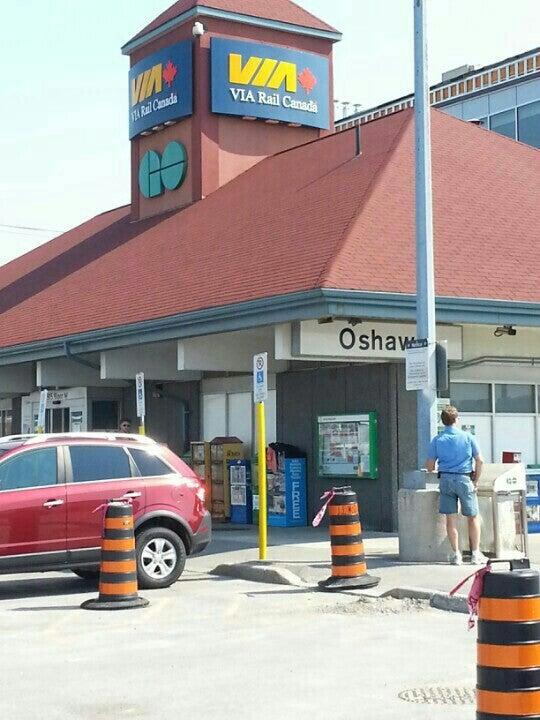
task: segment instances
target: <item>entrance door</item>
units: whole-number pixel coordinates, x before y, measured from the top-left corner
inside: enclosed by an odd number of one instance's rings
[[[70,412],[69,408],[54,408],[46,410],[45,425],[45,432],[50,433],[65,433],[70,431]]]

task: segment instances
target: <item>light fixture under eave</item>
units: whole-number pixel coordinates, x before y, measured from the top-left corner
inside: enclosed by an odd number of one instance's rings
[[[516,336],[517,330],[511,325],[504,325],[496,328],[493,334],[496,337],[500,337],[504,335]]]
[[[171,126],[176,124],[178,122],[175,120],[167,120],[169,121],[165,121],[164,124],[166,126]]]
[[[153,131],[159,131],[163,129],[165,127],[162,125],[157,125],[152,128]]]
[[[148,136],[152,134],[151,131],[144,131],[139,134],[142,136]]]

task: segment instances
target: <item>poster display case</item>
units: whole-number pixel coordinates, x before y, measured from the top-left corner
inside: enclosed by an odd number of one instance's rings
[[[322,477],[353,477],[371,479],[378,479],[377,426],[377,412],[367,412],[366,413],[323,416],[317,417],[317,434],[318,448],[317,452],[318,474]]]

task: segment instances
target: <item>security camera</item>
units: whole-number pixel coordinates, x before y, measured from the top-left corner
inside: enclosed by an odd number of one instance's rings
[[[517,330],[511,325],[504,325],[496,328],[493,334],[497,337],[500,337],[504,335],[516,336]]]
[[[199,37],[205,34],[205,29],[202,23],[197,21],[198,22],[195,22],[192,29],[192,33],[194,37]]]

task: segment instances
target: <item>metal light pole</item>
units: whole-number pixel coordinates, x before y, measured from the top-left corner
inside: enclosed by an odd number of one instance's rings
[[[429,354],[428,387],[417,392],[418,467],[423,468],[426,459],[430,440],[436,433],[436,376],[435,353],[436,333],[433,246],[430,109],[429,100],[429,88],[427,72],[427,40],[425,7],[428,0],[414,0],[415,66],[415,140],[416,152],[415,175],[416,257],[417,331],[417,338],[428,340]]]

